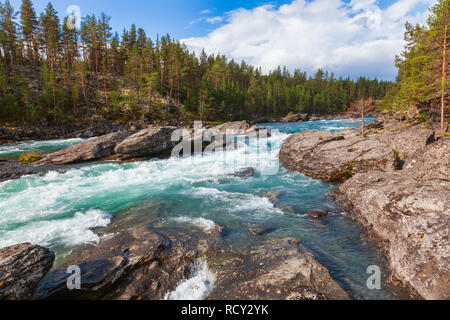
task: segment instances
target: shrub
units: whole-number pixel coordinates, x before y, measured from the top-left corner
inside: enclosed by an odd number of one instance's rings
[[[35,162],[40,160],[43,158],[42,153],[34,151],[29,152],[25,153],[24,153],[19,156],[19,162],[21,162],[23,164],[27,164]]]

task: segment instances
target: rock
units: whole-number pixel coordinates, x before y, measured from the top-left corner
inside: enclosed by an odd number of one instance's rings
[[[39,283],[51,268],[55,259],[55,254],[45,248],[27,243],[25,243],[0,249],[0,300],[26,300],[31,299]]]
[[[207,234],[200,231],[196,233],[176,234],[173,239],[146,229],[129,229],[102,239],[98,245],[87,247],[78,254],[75,259],[67,261],[56,270],[49,273],[41,282],[36,295],[36,299],[82,299],[94,300],[103,299],[126,300],[161,300],[167,292],[174,290],[181,281],[190,274],[193,262],[200,258],[205,258],[211,252],[217,251],[212,249],[220,239],[214,237],[215,233]],[[78,265],[81,270],[81,290],[70,291],[66,285],[68,275],[65,269],[71,265]]]
[[[217,279],[214,287],[208,298],[212,300],[217,299],[224,300],[269,300],[292,299],[300,300],[349,299],[349,296],[336,281],[332,279],[327,269],[317,262],[313,254],[306,249],[295,239],[284,238],[266,240],[259,244],[251,251],[245,252],[234,257],[229,257],[224,261],[219,259],[221,263],[212,263],[211,268],[216,271]]]
[[[279,199],[282,194],[282,192],[281,191],[273,190],[274,191],[269,191],[262,194],[261,196],[269,199],[269,201],[275,205],[277,205],[280,203],[280,199]]]
[[[419,119],[420,113],[419,109],[415,106],[411,107],[410,107],[407,112],[407,117],[409,121],[415,121]]]
[[[344,210],[350,212],[352,217],[369,230],[376,238],[388,257],[390,268],[397,279],[416,296],[426,299],[448,299],[450,291],[450,271],[449,267],[450,255],[449,229],[450,221],[450,160],[449,153],[450,139],[442,139],[418,151],[406,161],[403,171],[391,173],[376,171],[356,175],[334,190],[331,194]]]
[[[247,168],[244,168],[237,171],[233,174],[233,176],[238,177],[245,179],[253,178],[256,174],[256,169],[251,167]]]
[[[311,210],[313,211],[309,211],[307,214],[309,217],[317,219],[320,218],[326,217],[328,214],[329,213],[325,210]]]
[[[65,172],[67,168],[65,168],[62,166],[55,165],[49,166],[34,166],[30,164],[24,165],[17,161],[0,161],[0,183],[7,180],[18,179],[22,177],[22,176],[35,174],[40,175],[44,175],[50,171],[55,171],[61,173]]]
[[[46,165],[67,164],[71,164],[104,159],[114,154],[115,147],[125,139],[134,133],[133,131],[126,131],[124,132],[112,133],[88,140],[53,153],[47,155],[41,160],[33,164],[36,165]]]
[[[373,169],[388,171],[394,171],[398,166],[398,161],[397,156],[393,149],[387,145],[379,141],[375,136],[371,136],[364,138],[358,134],[357,130],[346,130],[334,133],[323,131],[313,130],[295,134],[289,137],[282,146],[279,156],[282,166],[289,170],[298,171],[311,177],[334,182],[344,181],[359,172],[366,172]]]
[[[170,126],[161,127],[151,126],[147,128],[129,136],[115,147],[115,151],[121,159],[127,159],[154,156],[158,156],[163,154],[170,153],[171,150],[179,141],[172,141],[172,135],[175,130],[177,130],[177,127],[168,127]]]
[[[249,224],[248,227],[249,232],[253,235],[256,236],[262,236],[275,230],[275,227],[272,225],[267,225],[253,224]]]
[[[309,119],[309,115],[307,114],[291,114],[282,119],[281,122],[297,122],[308,121]]]
[[[421,126],[409,126],[398,129],[400,130],[393,132],[387,132],[387,133],[378,135],[378,139],[391,147],[396,151],[400,159],[404,160],[414,153],[418,150],[422,148],[435,141],[435,135],[434,131],[427,129],[422,128]]]
[[[92,131],[88,130],[86,130],[76,136],[79,138],[91,138],[95,136],[95,135]]]
[[[217,130],[223,135],[241,135],[246,133],[250,128],[250,124],[246,121],[239,121],[235,122],[231,122],[216,126],[210,129],[213,130]]]
[[[439,179],[443,181],[450,181],[450,137],[443,137],[437,141],[417,151],[407,159],[404,165],[404,170],[407,170],[413,178],[419,181],[426,181],[435,179]]]

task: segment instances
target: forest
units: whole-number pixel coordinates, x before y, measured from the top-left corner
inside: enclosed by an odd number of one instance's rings
[[[321,69],[311,76],[300,70],[289,71],[281,66],[267,74],[263,74],[261,69],[247,64],[243,61],[239,63],[222,55],[207,55],[204,51],[197,55],[183,44],[167,35],[151,40],[144,30],[133,25],[119,34],[110,27],[110,17],[103,13],[99,16],[89,15],[83,18],[79,29],[73,28],[74,22],[67,16],[62,22],[50,1],[43,13],[38,16],[30,0],[23,0],[19,12],[12,7],[9,1],[0,2],[0,122],[11,124],[35,123],[43,121],[50,123],[83,122],[98,117],[123,121],[160,121],[166,109],[182,118],[223,121],[283,116],[291,112],[300,112],[320,114],[334,114],[345,111],[352,103],[363,98],[382,100],[391,86],[390,82],[362,77],[356,80],[348,78],[336,78],[333,74]]]
[[[390,112],[404,112],[412,106],[420,107],[420,111],[440,117],[442,131],[447,124],[444,120],[448,112],[449,80],[448,74],[449,54],[449,14],[450,0],[440,0],[431,8],[426,26],[406,24],[405,49],[396,59],[398,76],[395,82],[383,81],[361,77],[357,79],[335,77],[333,73],[320,69],[312,76],[297,68],[292,72],[281,66],[265,75],[260,68],[219,55],[190,52],[185,45],[167,35],[152,40],[143,29],[133,25],[119,33],[113,32],[110,25],[111,17],[103,13],[98,17],[90,14],[83,18],[78,29],[74,27],[75,23],[69,15],[61,22],[51,2],[38,17],[31,0],[23,0],[19,12],[8,1],[0,2],[0,124],[51,123],[79,123],[98,118],[124,122],[133,121],[159,122],[170,117],[186,120],[226,121],[267,117],[276,118],[292,113],[337,114],[347,110],[358,101],[371,100]]]

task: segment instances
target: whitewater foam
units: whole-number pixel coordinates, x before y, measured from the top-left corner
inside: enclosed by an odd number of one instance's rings
[[[199,227],[205,231],[206,232],[208,232],[212,230],[216,225],[214,221],[207,219],[203,218],[185,217],[176,217],[178,218],[173,218],[173,220],[179,223],[184,223],[194,225]]]
[[[207,261],[203,260],[198,260],[192,264],[192,270],[191,274],[189,278],[181,282],[173,292],[169,292],[165,295],[164,300],[201,300],[205,299],[209,292],[213,289],[216,278],[215,274],[210,270],[208,266]]]
[[[20,243],[27,242],[47,247],[59,244],[64,244],[68,246],[72,246],[85,243],[98,242],[100,238],[94,232],[90,230],[95,227],[106,227],[111,221],[110,215],[100,210],[91,209],[85,212],[77,212],[71,217],[59,219],[36,221],[31,221],[24,225],[9,231],[0,230],[0,247],[4,247]]]

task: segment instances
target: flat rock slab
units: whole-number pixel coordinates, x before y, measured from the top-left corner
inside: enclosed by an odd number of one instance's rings
[[[0,300],[27,300],[32,298],[38,284],[51,268],[55,259],[55,255],[49,250],[36,245],[25,243],[0,249]]]
[[[41,160],[35,163],[35,165],[47,165],[70,164],[92,161],[103,159],[109,157],[115,153],[114,148],[126,138],[133,134],[135,131],[126,131],[124,132],[112,133],[85,141],[81,143],[47,155]]]
[[[286,299],[293,300],[322,300],[329,299],[342,300],[350,298],[346,291],[331,277],[327,269],[317,262],[313,254],[307,250],[295,239],[284,238],[280,239],[271,239],[263,242],[252,250],[224,260],[213,262],[211,268],[216,271],[217,279],[215,286],[207,299],[212,300],[216,299],[235,300],[259,300],[263,299],[274,300]]]
[[[408,160],[402,171],[391,173],[377,171],[356,175],[330,193],[345,211],[349,211],[352,217],[369,230],[376,238],[388,257],[391,269],[396,278],[415,295],[427,299],[448,299],[450,295],[450,196],[450,159],[449,155],[450,145],[450,139],[444,138],[420,150]]]
[[[323,131],[313,130],[292,135],[285,141],[279,155],[281,163],[287,170],[298,171],[310,177],[320,179],[325,181],[338,182],[344,181],[357,173],[366,172],[373,169],[387,171],[394,171],[398,165],[396,154],[392,148],[381,142],[375,137],[362,138],[356,130],[346,130],[334,133]]]
[[[179,128],[168,126],[164,127],[160,127],[152,126],[129,136],[115,147],[115,153],[117,153],[120,158],[125,159],[153,156],[157,156],[165,153],[169,153],[172,148],[179,142],[177,141],[172,141],[172,133]]]

